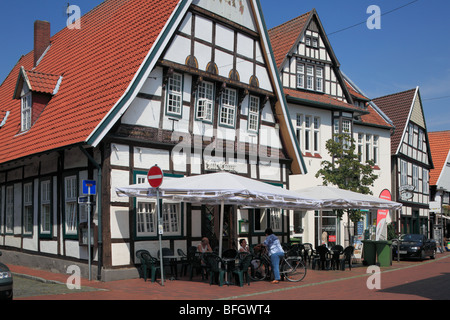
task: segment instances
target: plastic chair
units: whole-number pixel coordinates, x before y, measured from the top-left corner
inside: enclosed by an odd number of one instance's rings
[[[354,247],[353,246],[349,246],[345,248],[343,252],[344,257],[341,259],[340,260],[340,268],[343,272],[345,269],[345,263],[347,262],[349,266],[350,271],[352,267],[352,260],[354,251]]]
[[[232,270],[233,274],[237,275],[239,280],[239,286],[243,288],[244,276],[244,274],[247,280],[247,284],[250,285],[249,270],[251,262],[253,258],[253,254],[248,254],[240,256],[243,257],[240,261],[239,266],[238,266]]]
[[[340,245],[336,245],[331,248],[332,257],[331,260],[331,269],[334,270],[339,270],[340,268],[340,256],[343,252],[344,248]]]
[[[197,274],[201,273],[202,275],[202,281],[203,279],[202,267],[201,258],[201,253],[197,251],[197,247],[193,246],[188,248],[187,255],[187,261],[189,269],[189,276],[191,281],[193,277],[193,273],[194,269],[196,270]]]
[[[182,249],[177,249],[178,256],[180,256],[180,259],[179,264],[181,264],[181,268],[180,273],[185,276],[188,268],[189,262],[188,264],[187,256]]]
[[[203,255],[202,259],[205,260],[206,264],[208,268],[210,280],[210,285],[211,285],[216,275],[218,276],[218,280],[219,286],[223,286],[224,282],[225,272],[224,265],[225,265],[223,261],[218,255],[213,253],[208,253],[210,254],[203,254]]]
[[[317,255],[314,258],[312,264],[312,269],[314,269],[317,263],[319,269],[323,270],[328,269],[328,268],[330,261],[329,256],[329,252],[328,248],[324,245],[320,245],[322,246],[317,247],[316,251]]]
[[[224,251],[222,255],[222,258],[229,259],[234,259],[236,258],[238,253],[237,250],[233,249],[228,249]]]
[[[304,259],[305,263],[311,264],[311,261],[314,254],[313,245],[310,243],[305,243],[303,244],[304,250]]]
[[[147,281],[147,271],[150,270],[151,272],[151,283],[155,282],[156,278],[156,272],[159,271],[161,275],[161,272],[159,262],[156,258],[152,257],[148,251],[146,250],[139,250],[136,252],[136,256],[140,259],[141,263],[141,268],[143,276],[145,281]]]
[[[177,278],[177,268],[176,263],[174,263],[168,258],[164,258],[164,256],[174,256],[174,255],[173,251],[169,248],[162,248],[163,262],[163,267],[169,267],[171,272],[171,276]],[[160,252],[158,249],[158,257],[160,256]]]

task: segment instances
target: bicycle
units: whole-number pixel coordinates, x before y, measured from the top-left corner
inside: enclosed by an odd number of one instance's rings
[[[280,276],[284,276],[287,280],[292,282],[296,282],[300,281],[304,279],[306,275],[306,268],[303,262],[301,257],[299,255],[291,256],[285,253],[284,257],[280,259]],[[255,255],[255,257],[251,262],[250,268],[251,268],[249,276],[252,280],[257,281],[261,281],[269,278],[272,272],[271,267],[271,261],[269,257],[266,252],[262,252],[258,255]]]

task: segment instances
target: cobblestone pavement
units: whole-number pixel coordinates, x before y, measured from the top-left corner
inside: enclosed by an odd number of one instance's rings
[[[374,274],[369,271],[367,267],[359,266],[343,271],[320,271],[308,269],[306,278],[299,283],[283,281],[275,285],[267,281],[255,282],[241,287],[233,285],[220,287],[201,280],[200,276],[194,277],[193,282],[183,276],[180,280],[166,281],[163,287],[159,281],[154,283],[140,279],[135,279],[107,282],[81,280],[81,290],[64,288],[69,275],[60,274],[18,266],[8,266],[15,275],[15,284],[19,284],[22,279],[18,275],[25,275],[29,279],[39,280],[43,284],[50,285],[45,289],[30,289],[35,290],[33,294],[15,293],[15,300],[172,300],[226,300],[256,300],[260,301],[277,300],[426,300],[450,299],[450,252],[438,254],[436,260],[414,261],[394,261],[392,266],[380,268],[379,289],[369,289],[367,283],[371,282]]]

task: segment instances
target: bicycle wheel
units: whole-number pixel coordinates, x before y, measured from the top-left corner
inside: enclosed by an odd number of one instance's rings
[[[306,275],[306,268],[302,261],[301,262],[301,258],[288,258],[286,259],[285,259],[281,267],[281,269],[283,273],[287,280],[292,282],[296,282],[300,281],[304,279]]]
[[[256,258],[251,261],[250,268],[250,275],[249,273],[250,278],[254,281],[260,281],[265,279],[269,274],[270,270],[269,271],[269,266],[260,258]]]

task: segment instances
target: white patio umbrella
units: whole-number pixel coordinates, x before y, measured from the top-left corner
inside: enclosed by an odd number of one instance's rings
[[[319,211],[319,230],[321,230],[322,224],[322,213],[323,209],[382,209],[397,210],[401,209],[402,204],[392,201],[390,201],[372,196],[359,193],[330,186],[322,186],[324,185],[300,189],[294,191],[305,197],[310,197],[322,201],[321,207]],[[320,237],[320,231],[318,236]]]
[[[288,210],[295,209],[320,209],[322,202],[316,199],[305,197],[298,193],[269,184],[252,179],[226,172],[215,173],[171,179],[165,179],[159,189],[159,196],[163,199],[195,203],[208,204],[221,204],[219,251],[221,255],[222,247],[224,204],[239,205],[251,207],[275,207]],[[139,197],[147,197],[156,198],[156,189],[150,187],[148,183],[144,183],[115,188],[118,196]]]

